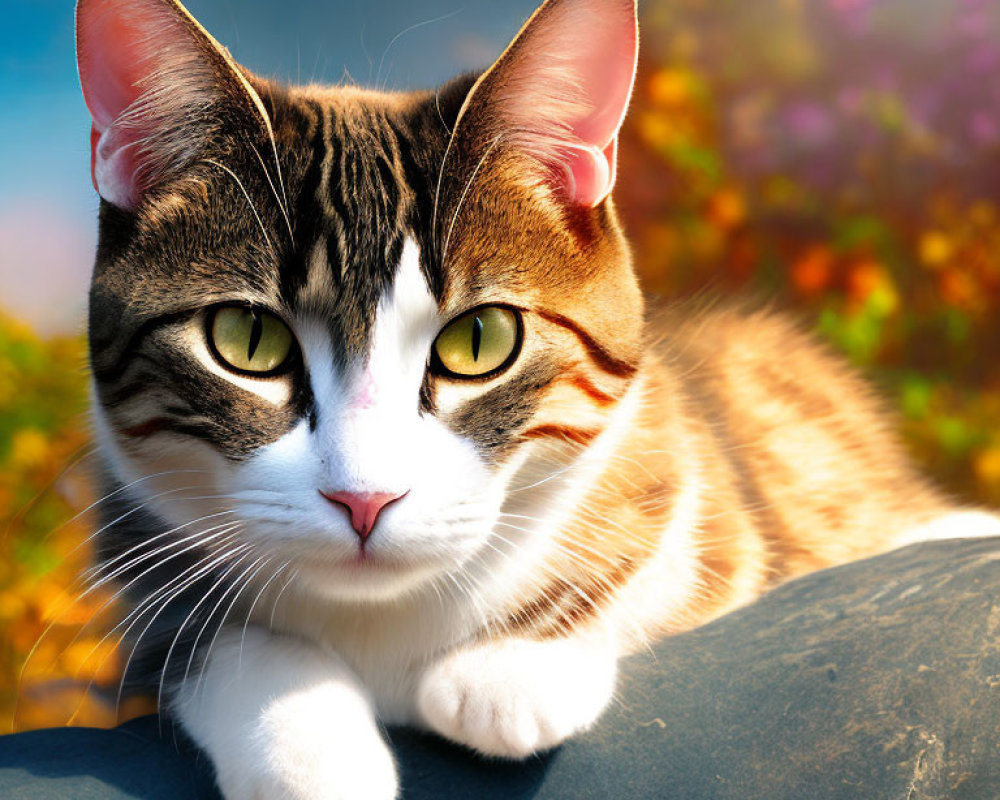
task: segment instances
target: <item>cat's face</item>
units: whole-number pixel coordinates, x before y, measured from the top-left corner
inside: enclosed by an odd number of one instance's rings
[[[641,304],[626,249],[607,198],[614,176],[614,143],[634,73],[634,8],[617,0],[566,0],[548,3],[483,79],[456,81],[437,92],[395,95],[351,89],[285,88],[249,76],[173,2],[83,0],[78,13],[82,81],[94,119],[94,181],[102,196],[101,237],[91,294],[90,332],[99,438],[111,471],[133,496],[195,545],[224,542],[269,563],[293,564],[316,591],[344,599],[386,599],[456,572],[519,536],[544,537],[542,529],[499,530],[498,514],[511,497],[581,459],[611,421],[640,359]],[[613,75],[592,77],[569,50],[580,41],[572,26],[589,27],[591,6],[618,15]]]

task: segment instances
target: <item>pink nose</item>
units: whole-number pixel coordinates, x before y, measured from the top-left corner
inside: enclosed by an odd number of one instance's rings
[[[385,507],[405,496],[407,492],[398,495],[390,493],[361,493],[342,491],[336,492],[320,492],[326,499],[335,504],[342,506],[350,514],[352,526],[363,542],[368,537],[375,525],[379,515]]]

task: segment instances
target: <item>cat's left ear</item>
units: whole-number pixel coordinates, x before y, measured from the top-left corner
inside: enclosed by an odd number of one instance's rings
[[[616,172],[618,134],[628,107],[636,73],[638,53],[637,0],[547,0],[532,16],[499,59],[475,84],[460,113],[455,132],[461,135],[473,134],[480,143],[487,141],[518,148],[548,174],[548,182],[573,203],[593,208],[603,202],[613,188]]]

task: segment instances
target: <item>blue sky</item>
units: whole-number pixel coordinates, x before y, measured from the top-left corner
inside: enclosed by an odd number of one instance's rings
[[[89,120],[77,82],[73,38],[73,3],[69,0],[4,0],[4,23],[0,28],[0,309],[12,310],[44,331],[79,330],[95,235],[97,203],[89,178]],[[347,76],[361,84],[414,88],[436,85],[457,72],[487,65],[504,47],[539,0],[223,0],[189,0],[187,7],[240,61],[258,73],[288,80],[339,82]]]

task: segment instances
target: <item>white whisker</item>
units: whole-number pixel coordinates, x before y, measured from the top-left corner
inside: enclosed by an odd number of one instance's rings
[[[247,629],[255,607],[270,585],[292,562],[290,558],[284,562],[279,568],[274,571],[270,578],[262,585],[251,604],[245,617],[242,629],[238,661],[238,669],[242,669],[242,659]]]
[[[208,615],[191,648],[182,682],[187,682],[191,667],[201,639],[221,605],[232,591],[233,597],[217,625],[202,660],[202,667],[193,693],[197,695],[203,679],[205,669],[216,641],[231,612],[242,593],[252,582],[258,573],[270,563],[271,559],[267,556],[259,556],[249,567],[232,581],[230,586],[220,597],[216,604]]]
[[[485,163],[489,156],[503,137],[502,133],[496,135],[488,146],[469,177],[460,196],[453,214],[445,240],[441,258],[442,264],[446,264],[449,247],[451,238],[459,213],[479,171]]]
[[[216,167],[227,173],[236,183],[243,194],[258,224],[273,258],[277,262],[279,257],[258,211],[242,181],[232,170],[219,162],[212,159],[205,158],[203,161]]]
[[[164,686],[171,658],[183,632],[201,607],[215,592],[219,587],[225,584],[228,577],[243,561],[253,555],[252,547],[248,545],[242,545],[240,551],[240,556],[223,571],[216,579],[212,586],[201,597],[187,615],[176,631],[163,663],[157,696],[158,706],[162,707]],[[184,677],[186,679],[196,647],[192,646]],[[207,625],[211,617],[204,623]]]
[[[247,142],[261,165],[264,174],[275,198],[277,204],[286,224],[289,235],[289,240],[290,244],[294,242],[294,235],[292,226],[286,206],[279,195],[271,178],[270,174],[260,153],[251,141]]]

